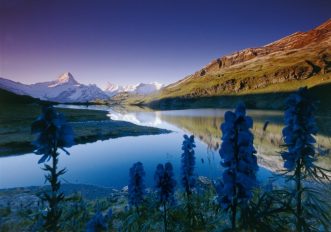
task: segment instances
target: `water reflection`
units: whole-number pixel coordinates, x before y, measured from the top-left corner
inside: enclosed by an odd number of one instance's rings
[[[127,120],[126,115],[131,115],[131,121],[143,125],[151,125],[153,121],[155,126],[164,127],[165,122],[182,130],[195,135],[201,141],[207,145],[207,150],[219,150],[221,132],[219,128],[224,119],[223,117],[226,109],[190,109],[188,110],[162,111],[154,112],[112,112],[113,119]],[[254,119],[253,133],[255,137],[254,144],[258,152],[259,164],[273,171],[281,170],[283,167],[283,162],[279,154],[283,144],[281,132],[283,128],[283,112],[279,111],[255,110],[248,110],[248,114]],[[331,166],[330,152],[331,148],[331,132],[328,124],[330,120],[324,116],[319,116],[317,119],[320,129],[320,133],[316,136],[317,144],[325,151],[327,156],[320,161],[320,165],[330,168]]]
[[[76,146],[70,148],[71,156],[60,156],[60,166],[65,167],[69,170],[65,175],[63,180],[72,183],[83,183],[104,186],[112,186],[118,188],[125,186],[128,180],[128,171],[132,164],[137,161],[143,162],[146,170],[147,185],[152,186],[155,167],[159,163],[172,162],[178,178],[180,163],[182,136],[185,132],[196,136],[197,172],[202,175],[215,179],[221,175],[220,158],[218,152],[221,133],[219,127],[222,122],[225,109],[202,109],[167,111],[148,111],[141,109],[110,108],[106,106],[90,106],[89,109],[102,110],[108,110],[110,119],[121,120],[132,122],[136,124],[169,129],[175,132],[169,134],[132,137],[125,137]],[[274,111],[267,111],[249,110],[248,114],[254,118],[253,132],[255,136],[254,144],[258,152],[258,162],[262,167],[258,173],[259,180],[264,180],[272,174],[267,170],[275,171],[281,169],[283,163],[279,156],[280,146],[282,142],[281,135],[283,117],[282,112]],[[40,185],[44,184],[43,170],[37,164],[38,157],[33,154],[29,154],[21,156],[0,158],[0,188],[35,185]],[[330,121],[319,117],[319,123],[325,129],[324,134],[316,136],[318,143],[327,148],[331,147],[331,140],[328,131],[330,127],[324,124]],[[326,167],[331,167],[330,158],[324,158],[321,163]],[[84,106],[67,106],[63,107],[80,108],[87,108]],[[270,122],[267,128],[263,130],[266,121]]]
[[[213,150],[215,151],[219,149],[221,133],[219,126],[223,121],[224,113],[229,109],[194,109],[163,111],[153,111],[139,107],[125,108],[118,107],[110,109],[106,107],[92,106],[96,109],[109,110],[111,119],[118,120],[122,120],[132,122],[136,124],[164,128],[177,131],[181,130],[185,132],[193,134],[201,141],[206,144],[208,150]],[[279,154],[282,149],[283,141],[282,142],[283,116],[283,111],[265,110],[248,110],[248,114],[254,119],[253,133],[255,138],[254,143],[258,153],[258,161],[261,166],[273,171],[277,171],[283,169],[283,162]],[[317,143],[321,150],[327,154],[318,162],[322,167],[331,168],[331,121],[329,116],[324,114],[316,117],[319,128],[319,133],[316,137]],[[267,127],[265,127],[267,121]]]

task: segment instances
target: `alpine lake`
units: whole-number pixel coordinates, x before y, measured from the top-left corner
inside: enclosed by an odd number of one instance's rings
[[[184,134],[194,135],[196,144],[195,152],[196,158],[196,174],[214,180],[221,177],[222,173],[221,160],[219,153],[221,138],[220,126],[224,119],[224,113],[229,109],[197,109],[157,111],[135,107],[128,109],[120,107],[111,107],[98,105],[90,106],[66,105],[59,105],[60,108],[71,108],[99,110],[106,110],[110,119],[131,122],[138,125],[155,127],[170,130],[171,133],[154,135],[128,136],[113,139],[101,140],[91,143],[76,145],[68,149],[70,156],[64,153],[60,155],[59,166],[68,170],[61,179],[62,183],[84,184],[107,187],[121,188],[127,185],[129,177],[129,169],[133,163],[139,161],[143,163],[146,174],[146,187],[152,187],[155,168],[159,163],[172,162],[178,181],[180,176],[181,148]],[[254,145],[257,153],[259,168],[257,175],[260,183],[265,183],[276,174],[281,172],[283,168],[283,163],[280,153],[284,148],[282,146],[283,112],[279,111],[255,110],[247,110],[247,115],[253,117],[254,123],[252,130],[254,137]],[[23,155],[0,157],[0,189],[16,187],[39,186],[45,184],[43,166],[37,162],[41,158],[31,152]],[[318,148],[327,154],[318,161],[320,165],[326,168],[331,168],[331,129],[328,124],[330,117],[325,116],[317,116],[317,120],[320,130],[316,138]]]

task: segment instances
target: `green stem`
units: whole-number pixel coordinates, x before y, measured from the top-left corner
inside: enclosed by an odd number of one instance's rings
[[[296,173],[295,172],[296,178],[296,197],[297,195],[296,204],[296,210],[297,222],[296,229],[298,232],[302,232],[302,196],[302,192],[301,173],[301,160],[300,158],[297,162]]]
[[[140,211],[138,205],[136,203],[135,207],[136,207],[137,214],[140,215]]]
[[[190,221],[190,225],[193,226],[195,222],[195,220],[193,216],[193,213],[191,201],[191,195],[188,191],[187,194],[187,203],[188,217]]]
[[[59,231],[59,219],[61,215],[61,211],[59,209],[59,197],[58,192],[60,184],[58,181],[57,165],[58,161],[58,155],[56,146],[55,144],[51,154],[52,160],[52,165],[50,170],[50,177],[49,181],[51,186],[51,195],[48,200],[49,208],[50,209],[46,217],[45,227],[46,231],[55,232]]]
[[[231,223],[232,221],[232,230],[235,231],[236,227],[236,215],[237,209],[236,204],[238,203],[234,203],[232,207],[232,218]]]
[[[235,130],[235,135],[234,139],[235,143],[234,150],[234,154],[236,162],[236,169],[234,173],[233,172],[234,178],[234,185],[233,189],[234,193],[234,197],[232,200],[232,204],[231,208],[232,212],[232,216],[231,220],[232,224],[232,230],[235,231],[236,227],[236,222],[237,206],[238,202],[237,193],[236,176],[237,168],[239,160],[238,153],[239,153],[238,144],[237,146],[238,138],[238,129]]]
[[[163,214],[164,218],[163,217],[164,220],[164,231],[167,232],[167,211],[166,204],[164,201],[163,205],[164,211],[164,216]]]

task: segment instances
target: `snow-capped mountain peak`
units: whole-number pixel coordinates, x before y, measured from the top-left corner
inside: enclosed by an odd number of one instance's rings
[[[79,85],[79,83],[74,79],[73,75],[69,72],[66,72],[64,73],[57,78],[56,80],[51,83],[48,87],[55,87],[59,85],[67,84],[74,85]]]
[[[122,86],[123,92],[131,92],[135,91],[135,90],[139,84],[134,84],[136,85],[126,85]]]
[[[57,81],[61,83],[70,82],[78,83],[74,78],[72,74],[69,72],[65,72],[65,73],[58,77]]]
[[[161,88],[165,86],[165,85],[158,82],[151,82],[150,84],[154,85],[158,91],[159,90],[161,89]]]
[[[154,82],[150,83],[141,83],[133,85],[128,85],[120,86],[112,83],[108,83],[106,88],[105,89],[106,94],[111,97],[119,93],[126,92],[133,94],[145,95],[148,94],[155,92],[161,89],[164,85],[157,82]]]
[[[145,95],[148,94],[158,91],[163,85],[159,83],[155,82],[151,82],[153,83],[140,83],[136,88],[134,91],[135,94]]]
[[[24,84],[5,79],[0,78],[0,88],[22,95],[27,95],[44,100],[59,102],[86,102],[93,101],[99,99],[105,100],[109,98],[102,90],[95,85],[87,85],[81,84],[75,80],[72,74],[67,72],[58,77],[55,81],[44,82],[28,85]]]
[[[122,86],[108,82],[106,87],[104,91],[107,95],[111,97],[119,93],[124,92],[132,92],[136,87],[136,85],[128,85]]]
[[[108,82],[106,87],[105,90],[107,92],[113,92],[118,90],[119,88],[119,86],[115,84]]]

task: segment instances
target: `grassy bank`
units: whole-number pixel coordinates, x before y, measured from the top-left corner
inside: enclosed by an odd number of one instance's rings
[[[136,103],[138,105],[146,105],[154,109],[164,110],[177,109],[207,108],[234,108],[238,102],[243,101],[249,109],[263,109],[280,110],[284,110],[286,98],[294,91],[287,90],[289,91],[279,91],[261,92],[246,94],[239,94],[212,96],[186,97],[171,97],[153,100],[148,103],[144,102]],[[311,87],[310,90],[312,95],[315,99],[319,101],[319,113],[325,114],[329,114],[331,111],[331,107],[329,103],[329,99],[331,98],[331,83]]]
[[[135,216],[128,206],[128,190],[127,186],[121,189],[81,184],[62,184],[61,189],[66,197],[65,204],[62,205],[63,213],[61,219],[61,231],[85,231],[87,223],[98,209],[105,215],[112,208],[113,216],[109,224],[109,231],[142,231],[140,230],[129,230],[130,224],[126,221],[134,218]],[[4,189],[0,189],[0,231],[38,231],[40,216],[44,212],[45,207],[39,197],[45,191],[49,191],[49,186],[33,186],[27,187]],[[159,220],[161,213],[156,206],[155,195],[153,188],[147,188],[146,202],[150,212],[148,216],[144,218],[147,224],[155,224],[158,229],[145,231],[160,231],[162,227],[162,220]],[[205,177],[198,177],[198,186],[202,189],[208,189],[208,193],[205,198],[208,202],[212,201],[211,193],[216,194],[212,188],[211,181]],[[181,221],[185,216],[185,212],[182,208],[184,201],[184,195],[178,190],[176,194],[179,203],[172,215]],[[137,223],[136,219],[131,222]],[[148,209],[146,206],[144,210]]]
[[[111,208],[113,217],[105,219],[108,226],[108,231],[164,231],[162,219],[163,212],[158,205],[154,189],[148,187],[144,205],[141,209],[141,215],[137,215],[134,208],[130,209],[128,205],[128,191],[127,186],[120,190],[111,188],[88,185],[76,184],[63,184],[60,189],[66,194],[66,200],[62,207],[63,213],[60,221],[61,225],[61,231],[86,231],[86,226],[89,220],[99,211],[106,216]],[[187,216],[186,197],[181,190],[175,191],[176,203],[168,210],[169,214],[168,224],[172,231],[231,231],[225,229],[229,227],[226,213],[219,207],[216,196],[217,196],[215,189],[212,183],[208,178],[200,176],[197,180],[197,188],[200,191],[193,194],[190,202],[195,207],[194,212],[196,223],[191,226],[191,218]],[[46,186],[30,187],[6,189],[0,189],[0,231],[6,232],[15,231],[39,231],[42,225],[41,216],[45,211],[45,206],[38,197],[49,188]],[[325,201],[330,201],[329,186],[319,186],[322,196]],[[266,201],[256,206],[263,212],[272,214],[268,207],[275,207]],[[252,201],[257,202],[260,191],[254,191],[255,197]],[[264,215],[267,219],[270,215],[264,214],[254,214],[254,216],[258,216],[263,219]],[[284,218],[291,219],[290,213],[280,215]],[[277,231],[293,231],[291,230],[274,230]],[[267,231],[259,229],[255,231]],[[273,223],[270,219],[268,223]],[[261,211],[254,211],[258,213]]]
[[[169,131],[161,129],[149,127],[140,126],[127,122],[110,120],[106,111],[85,110],[69,109],[59,109],[65,116],[68,122],[72,125],[75,136],[75,143],[79,144],[120,137],[125,136],[133,136],[153,134],[168,133]],[[40,113],[40,105],[33,103],[31,104],[1,104],[0,125],[0,156],[23,154],[34,151],[31,143],[35,137],[30,132],[30,127],[32,123]]]

